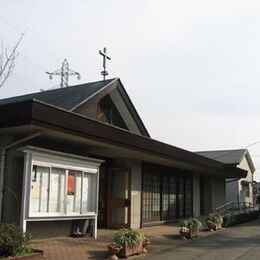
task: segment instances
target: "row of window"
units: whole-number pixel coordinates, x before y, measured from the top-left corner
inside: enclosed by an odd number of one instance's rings
[[[143,222],[148,222],[181,218],[186,217],[190,217],[192,214],[192,182],[190,177],[186,177],[162,176],[159,174],[149,174],[145,173],[143,179],[143,202],[142,213]]]

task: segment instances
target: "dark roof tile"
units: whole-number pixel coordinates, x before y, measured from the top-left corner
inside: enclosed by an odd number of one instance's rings
[[[223,163],[230,164],[239,164],[247,151],[246,149],[238,149],[236,150],[223,150],[209,151],[205,151],[195,152],[198,154],[205,157],[219,161]]]
[[[30,100],[35,99],[55,106],[63,109],[70,110],[78,104],[94,94],[103,88],[110,83],[116,79],[109,79],[109,80],[93,82],[79,85],[72,86],[64,88],[59,88],[35,93],[19,96],[4,99],[0,100],[0,105]]]

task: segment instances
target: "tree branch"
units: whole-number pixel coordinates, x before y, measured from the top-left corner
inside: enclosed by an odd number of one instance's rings
[[[17,50],[18,47],[24,35],[24,32],[20,37],[18,41],[13,48],[11,52],[12,53],[8,53],[7,49],[5,49],[4,50],[3,41],[1,45],[0,60],[0,88],[3,86],[7,79],[11,74],[15,65],[15,60],[18,55]]]

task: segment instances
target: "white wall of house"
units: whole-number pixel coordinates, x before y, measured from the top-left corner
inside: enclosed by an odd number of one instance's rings
[[[226,182],[226,203],[234,201],[246,202],[253,203],[253,174],[250,168],[247,160],[245,156],[241,161],[239,165],[236,167],[246,170],[248,173],[246,177],[241,179],[231,182],[229,181],[233,179],[227,179]],[[248,188],[249,192],[246,191],[246,189],[245,185],[248,185]]]
[[[238,181],[238,187],[239,197],[239,201],[244,202],[248,202],[253,203],[253,174],[248,164],[246,157],[244,157],[238,166],[238,167],[248,171],[248,173],[246,177],[239,180]],[[246,191],[242,184],[244,182],[248,182],[249,188],[249,194],[246,194]]]
[[[198,174],[194,174],[193,177],[193,216],[196,217],[200,216],[200,175]]]

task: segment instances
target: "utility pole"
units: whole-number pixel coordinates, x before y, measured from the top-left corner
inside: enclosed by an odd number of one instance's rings
[[[105,80],[105,78],[108,74],[108,71],[106,71],[106,60],[108,60],[106,59],[111,60],[111,57],[108,56],[106,52],[106,46],[105,48],[104,46],[103,51],[99,50],[99,53],[102,57],[103,55],[103,71],[101,71],[101,75],[103,76],[103,80]]]
[[[80,73],[76,72],[77,71],[72,70],[69,68],[69,64],[67,60],[65,59],[62,64],[62,67],[59,69],[55,71],[51,72],[47,72],[45,73],[49,75],[49,79],[52,79],[54,75],[55,76],[59,76],[61,77],[61,81],[60,86],[61,88],[66,87],[68,87],[68,82],[69,76],[77,75],[77,79],[80,80]]]

